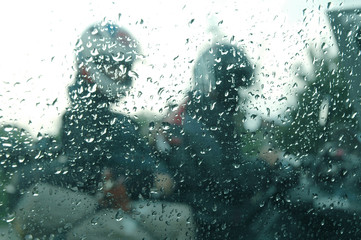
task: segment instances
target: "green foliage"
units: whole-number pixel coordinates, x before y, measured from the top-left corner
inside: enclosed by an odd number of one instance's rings
[[[283,127],[279,126],[273,129],[275,142],[279,147],[288,152],[293,154],[316,153],[330,137],[336,126],[342,125],[348,128],[355,128],[356,122],[353,116],[353,110],[351,107],[349,97],[349,84],[343,72],[339,71],[337,68],[338,59],[328,59],[325,55],[317,59],[311,49],[309,55],[313,61],[315,77],[313,81],[307,82],[305,79],[306,86],[305,90],[298,94],[298,106],[291,114],[291,121],[289,125]],[[324,119],[320,118],[320,113],[327,113]]]

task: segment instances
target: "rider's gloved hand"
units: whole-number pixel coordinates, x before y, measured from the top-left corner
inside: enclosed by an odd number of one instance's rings
[[[157,173],[155,176],[154,182],[154,186],[157,192],[165,196],[169,195],[173,192],[175,183],[174,182],[174,181],[170,175],[166,173]]]

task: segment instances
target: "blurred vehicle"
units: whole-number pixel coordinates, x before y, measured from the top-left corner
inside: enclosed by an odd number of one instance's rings
[[[260,230],[257,239],[359,239],[361,235],[360,229],[361,197],[361,155],[359,151],[361,145],[358,141],[352,128],[343,125],[335,126],[333,134],[316,155],[303,155],[295,158],[291,161],[280,161],[284,166],[284,170],[288,172],[289,177],[285,178],[286,182],[292,179],[294,183],[288,186],[284,184],[276,188],[274,192],[265,205],[265,210],[259,218],[259,222],[252,227]]]

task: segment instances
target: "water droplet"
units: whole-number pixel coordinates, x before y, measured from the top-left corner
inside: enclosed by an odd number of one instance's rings
[[[236,163],[238,164],[233,164],[233,167],[237,169],[240,168],[240,164]]]
[[[223,225],[222,223],[221,229],[224,230],[227,228],[227,224],[225,222]]]
[[[279,102],[284,101],[288,100],[287,99],[287,97],[283,96],[285,97],[282,97],[278,100]]]
[[[154,130],[155,126],[155,123],[154,122],[150,122],[149,125],[149,129],[150,131]]]
[[[128,75],[131,77],[136,79],[140,77],[139,76],[137,72],[133,71],[129,71]]]
[[[3,129],[7,132],[9,132],[14,130],[16,128],[9,126],[7,126]]]
[[[88,137],[84,139],[86,140],[85,141],[89,143],[93,142],[94,141],[94,137]]]
[[[7,216],[6,222],[9,223],[14,221],[15,217],[15,215],[13,214],[9,214],[11,215]]]
[[[99,34],[98,33],[98,29],[96,28],[94,28],[91,33],[93,35]]]
[[[24,239],[25,240],[33,240],[34,239],[32,235],[30,234],[29,234],[25,236]]]
[[[23,163],[25,161],[25,157],[23,156],[19,156],[18,161],[20,162],[18,163]]]
[[[98,218],[95,218],[91,219],[91,224],[94,226],[98,224]]]
[[[32,195],[34,196],[38,196],[39,195],[39,191],[37,186],[35,186],[32,190]]]
[[[91,55],[95,56],[99,55],[99,53],[98,49],[95,48],[91,50]]]
[[[214,212],[217,211],[217,205],[215,203],[214,206],[213,205],[212,209]]]
[[[118,54],[113,54],[112,56],[113,60],[119,62],[124,61],[125,57],[126,56],[122,53],[116,53]]]
[[[158,91],[158,95],[160,95],[164,92],[164,88],[160,88]]]
[[[2,146],[5,147],[12,147],[12,144],[10,143],[3,143]]]
[[[303,9],[302,13],[303,11],[303,15],[305,15],[307,10],[306,8],[304,9]]]
[[[124,212],[122,210],[118,210],[115,216],[116,221],[121,221],[122,220],[124,216]]]

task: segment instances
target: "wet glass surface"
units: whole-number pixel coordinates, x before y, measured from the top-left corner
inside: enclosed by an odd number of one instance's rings
[[[159,0],[150,2],[138,1],[119,3],[110,1],[58,2],[51,4],[45,1],[30,2],[12,3],[3,8],[1,16],[4,23],[2,41],[0,107],[0,205],[2,236],[18,235],[25,239],[48,237],[86,237],[86,233],[120,237],[127,234],[124,229],[136,229],[141,222],[145,231],[136,236],[154,239],[171,238],[229,239],[358,239],[360,234],[359,217],[360,206],[361,88],[361,5],[356,1],[271,1],[172,2]],[[77,226],[75,220],[62,214],[68,211],[89,220]],[[53,202],[65,208],[57,212],[49,202],[41,202],[42,197],[49,199],[56,195]],[[62,222],[51,222],[52,218],[62,218]]]

